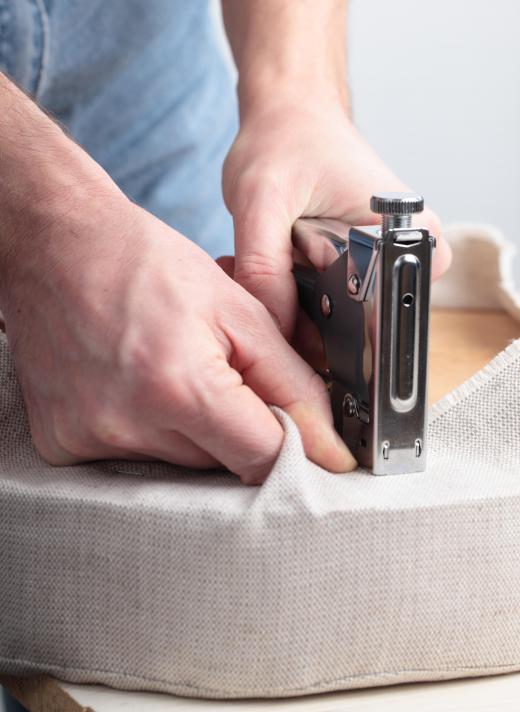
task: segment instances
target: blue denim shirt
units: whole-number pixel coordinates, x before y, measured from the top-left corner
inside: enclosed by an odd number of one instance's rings
[[[232,225],[221,196],[221,166],[237,128],[237,110],[233,82],[220,50],[207,0],[0,0],[0,69],[5,72],[57,118],[94,159],[100,163],[129,197],[199,244],[213,256],[232,252]]]

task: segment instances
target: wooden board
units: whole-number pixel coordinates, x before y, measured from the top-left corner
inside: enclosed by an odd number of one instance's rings
[[[520,324],[504,313],[492,311],[434,310],[431,315],[429,375],[429,402],[434,403],[470,377],[484,366],[513,340],[520,337]]]
[[[44,676],[29,678],[0,677],[0,681],[32,712],[211,712],[278,710],[282,712],[374,712],[390,708],[428,712],[450,710],[454,712],[516,712],[520,707],[520,672],[506,675],[433,683],[410,684],[326,694],[310,697],[281,700],[241,701],[208,701],[187,699],[161,694],[124,692],[99,686],[67,684]],[[520,337],[520,325],[503,313],[488,311],[439,310],[432,313],[430,344],[430,379],[429,402],[433,403],[452,390],[480,369],[514,339]]]

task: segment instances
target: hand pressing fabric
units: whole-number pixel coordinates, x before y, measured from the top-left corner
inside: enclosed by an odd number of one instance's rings
[[[262,304],[231,279],[195,244],[128,200],[96,163],[75,145],[37,107],[5,80],[0,79],[4,100],[4,139],[3,164],[12,190],[2,192],[3,233],[0,243],[0,304],[28,412],[32,436],[39,453],[53,465],[105,458],[159,458],[173,463],[202,468],[224,465],[247,483],[260,483],[267,475],[283,442],[283,428],[265,403],[282,407],[298,423],[308,458],[330,470],[340,472],[354,468],[355,461],[332,427],[329,401],[323,382],[287,344]],[[44,132],[47,153],[23,152],[13,139],[21,120],[23,132]],[[20,194],[31,194],[31,201],[20,211]]]
[[[354,468],[355,461],[333,429],[328,395],[321,380],[287,343],[296,318],[296,291],[291,271],[291,225],[300,216],[338,217],[359,224],[375,219],[366,210],[371,192],[405,188],[374,154],[350,124],[345,73],[345,0],[306,2],[299,0],[222,0],[225,22],[239,70],[240,131],[223,170],[224,197],[234,217],[236,249],[235,283],[199,247],[127,199],[102,169],[1,73],[0,103],[2,107],[0,216],[0,306],[28,410],[34,445],[49,462],[61,464],[112,457],[157,458],[197,468],[223,464],[250,484],[264,480],[282,445],[283,430],[267,404],[283,407],[298,424],[307,457],[327,469],[340,472]],[[440,239],[434,271],[441,274],[449,262],[449,249]],[[178,130],[186,132],[186,146],[195,142],[187,111],[180,110]],[[182,166],[184,152],[173,153],[184,178],[202,169],[197,162]],[[438,222],[433,213],[424,214],[425,223],[438,238]],[[105,94],[112,88],[109,75],[98,84]],[[136,174],[146,151],[133,155]],[[84,95],[92,98],[96,88],[87,82]],[[133,154],[136,130],[125,146]],[[45,71],[37,87],[45,90]],[[79,99],[72,114],[83,109]],[[144,76],[156,76],[150,66]]]

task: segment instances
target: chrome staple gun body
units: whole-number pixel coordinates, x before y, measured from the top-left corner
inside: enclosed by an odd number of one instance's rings
[[[293,243],[295,250],[294,272],[298,286],[300,304],[319,328],[326,352],[327,369],[335,427],[359,463],[378,475],[424,471],[426,463],[427,363],[431,263],[435,239],[426,228],[411,227],[411,214],[423,210],[423,197],[409,194],[383,193],[372,197],[371,209],[383,216],[382,225],[349,228],[339,221],[322,219],[299,219],[293,227]]]

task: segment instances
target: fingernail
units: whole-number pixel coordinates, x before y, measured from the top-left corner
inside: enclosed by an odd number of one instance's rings
[[[337,474],[349,472],[357,468],[357,462],[343,440],[335,430],[332,430],[333,439],[334,439],[336,452],[334,465],[328,469]]]
[[[330,423],[322,423],[318,436],[315,441],[314,451],[310,457],[315,462],[331,472],[337,474],[349,472],[356,468],[357,463],[352,454],[344,442]]]

